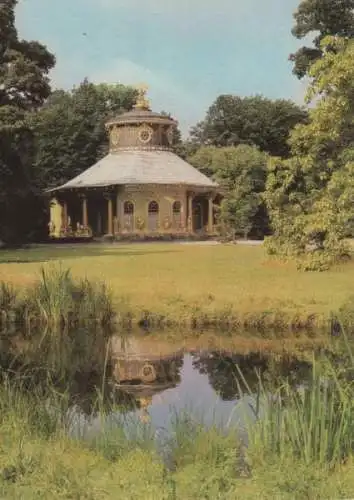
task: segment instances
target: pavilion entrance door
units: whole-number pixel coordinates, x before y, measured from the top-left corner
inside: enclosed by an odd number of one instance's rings
[[[199,231],[202,229],[203,225],[203,215],[202,210],[201,203],[195,203],[193,213],[193,227],[195,231]]]
[[[89,224],[92,230],[94,237],[99,237],[105,235],[107,232],[108,224],[107,201],[104,199],[95,198],[90,201],[88,206]]]
[[[208,217],[207,208],[207,200],[202,197],[196,197],[193,201],[192,209],[193,219],[193,228],[195,232],[200,232],[204,230],[207,223]]]

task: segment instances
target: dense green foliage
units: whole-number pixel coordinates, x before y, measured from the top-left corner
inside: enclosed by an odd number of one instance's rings
[[[41,106],[50,93],[48,74],[55,62],[54,56],[42,45],[37,42],[30,42],[19,39],[16,31],[14,10],[17,0],[4,0],[0,6],[0,240],[12,243],[31,237],[44,206],[38,198],[38,185],[32,171],[31,166],[35,153],[33,145],[33,132],[30,125],[31,114]]]
[[[290,55],[290,59],[294,62],[294,74],[301,78],[307,74],[311,64],[323,56],[323,49],[321,45],[323,38],[329,35],[351,38],[354,38],[354,0],[302,0],[297,10],[294,15],[295,23],[292,32],[295,37],[299,39],[303,39],[311,34],[315,34],[313,41],[313,47],[302,47],[294,54]],[[335,50],[333,46],[331,50]]]
[[[61,90],[53,92],[42,108],[35,116],[32,124],[36,138],[35,144],[36,154],[34,169],[43,189],[61,184],[76,176],[102,158],[108,151],[108,137],[104,125],[107,119],[125,110],[130,110],[135,102],[136,92],[133,88],[118,84],[114,85],[103,84],[95,85],[85,80],[82,84],[70,91]]]
[[[292,158],[285,160],[274,158],[270,163],[267,184],[266,199],[272,222],[274,233],[267,244],[270,252],[298,259],[302,268],[322,270],[347,255],[348,251],[344,243],[344,239],[354,219],[354,187],[353,183],[354,163],[354,41],[347,41],[343,39],[327,38],[320,45],[325,55],[316,62],[310,70],[312,80],[307,98],[314,100],[316,105],[310,112],[310,123],[296,127],[291,137]],[[335,53],[328,48],[335,46]]]
[[[200,148],[189,160],[198,169],[219,183],[223,196],[218,209],[218,221],[221,232],[224,236],[232,237],[239,236],[246,238],[250,235],[263,236],[268,233],[268,222],[262,194],[265,189],[267,162],[268,156],[253,146],[241,145],[235,147],[218,147],[212,146]]]
[[[261,96],[247,97],[243,98],[231,95],[220,95],[208,110],[204,120],[196,125],[191,131],[191,140],[199,145],[228,146],[236,146],[242,144],[254,145],[264,152],[277,156],[286,157],[289,153],[289,148],[287,142],[290,132],[296,124],[306,121],[308,113],[291,101],[279,99],[274,101]]]

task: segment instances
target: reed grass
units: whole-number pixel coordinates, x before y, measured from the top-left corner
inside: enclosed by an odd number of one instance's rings
[[[239,372],[240,379],[248,394],[253,396],[256,402],[251,408],[256,423],[248,421],[249,450],[251,455],[258,460],[266,462],[268,458],[276,456],[281,462],[296,460],[308,467],[314,465],[321,467],[333,468],[350,459],[354,450],[354,390],[352,378],[348,378],[348,374],[354,374],[354,359],[348,338],[343,331],[346,341],[347,356],[343,358],[343,365],[339,368],[334,366],[331,360],[326,359],[320,363],[313,359],[312,377],[309,382],[295,388],[288,382],[281,383],[280,387],[271,394],[264,386],[263,382],[260,378],[257,393],[252,392],[240,371]],[[239,384],[239,392],[243,393]]]
[[[115,317],[115,313],[111,293],[106,284],[97,281],[92,282],[86,278],[75,280],[72,275],[71,270],[60,265],[53,264],[48,267],[41,267],[39,277],[35,282],[23,290],[16,290],[12,285],[5,282],[0,283],[0,310],[6,323],[11,322],[22,324],[29,330],[32,325],[50,328],[53,332],[59,327],[70,327],[74,325],[86,324],[92,322],[103,327],[111,325]]]

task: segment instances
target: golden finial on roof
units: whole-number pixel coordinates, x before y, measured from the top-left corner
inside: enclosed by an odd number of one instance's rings
[[[140,405],[140,407],[144,409],[148,407],[152,402],[152,397],[150,396],[145,396],[147,397],[142,397],[138,398]]]
[[[136,86],[138,93],[138,94],[134,108],[139,109],[149,110],[150,108],[150,104],[147,98],[146,99],[146,94],[148,90],[149,87],[145,84],[140,84]]]

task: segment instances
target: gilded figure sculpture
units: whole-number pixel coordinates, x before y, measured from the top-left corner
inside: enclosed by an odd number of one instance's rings
[[[137,92],[138,90],[138,95],[136,101],[136,103],[134,107],[140,109],[144,109],[148,110],[150,108],[150,104],[147,98],[146,99],[146,94],[148,90],[148,86],[145,84],[141,84],[137,86],[136,85]]]

